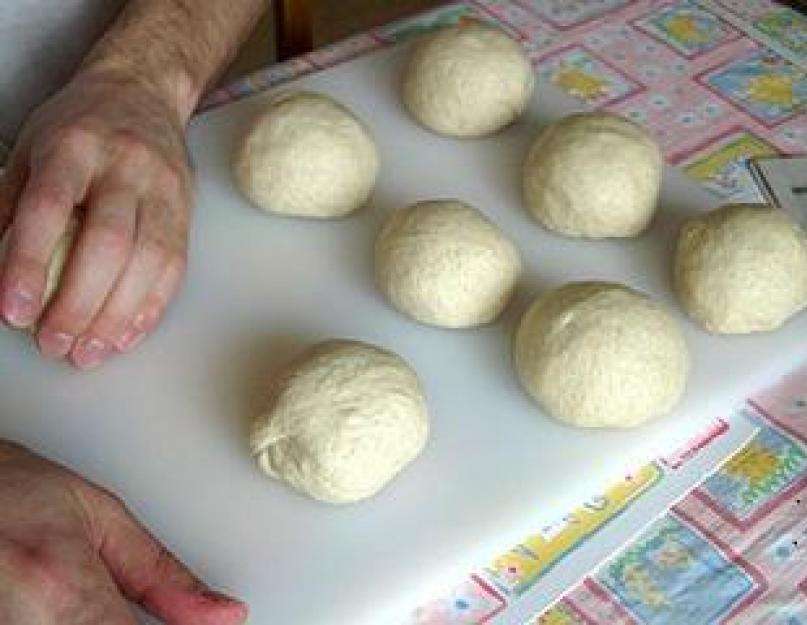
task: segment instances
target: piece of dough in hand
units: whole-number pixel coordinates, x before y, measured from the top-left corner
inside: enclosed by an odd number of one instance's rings
[[[674,259],[674,278],[676,290],[683,307],[706,329],[716,333],[739,334],[774,330],[807,305],[807,238],[797,223],[784,211],[764,205],[737,204],[724,206],[704,216],[689,221],[681,230]]]
[[[457,200],[440,200],[420,203],[394,211],[380,232],[375,249],[375,268],[377,285],[397,310],[422,323],[446,328],[464,328],[482,325],[495,320],[503,311],[512,297],[521,273],[521,262],[518,250],[506,235],[477,209]]]
[[[666,413],[675,406],[684,392],[689,369],[689,358],[685,340],[676,321],[649,297],[622,285],[603,282],[570,283],[539,296],[525,314],[518,329],[515,341],[515,365],[523,386],[550,416],[576,427],[634,427]]]
[[[521,45],[499,29],[473,20],[466,20],[457,25],[445,28],[417,43],[408,64],[403,83],[403,100],[410,113],[425,127],[440,134],[457,137],[479,137],[494,133],[516,120],[526,108],[534,88],[534,76],[531,63]]]
[[[258,116],[236,149],[233,166],[235,180],[242,194],[256,206],[270,213],[313,218],[332,218],[344,216],[364,205],[373,191],[379,169],[379,158],[375,142],[369,129],[347,108],[325,95],[307,92],[287,92],[273,99],[266,110]]]
[[[268,408],[255,420],[251,440],[251,449],[261,468],[269,475],[318,500],[336,504],[355,502],[373,496],[419,454],[426,443],[429,427],[427,408],[416,374],[405,361],[393,353],[369,344],[352,341],[334,340],[314,345],[291,362],[273,379]]]
[[[597,112],[572,114],[544,128],[534,141],[523,168],[523,191],[526,204],[533,217],[548,229],[566,236],[594,238],[629,237],[639,235],[650,225],[655,211],[661,183],[663,160],[660,148],[642,128],[617,115]]]
[[[65,231],[59,239],[49,262],[46,280],[46,284],[42,299],[42,309],[46,308],[57,291],[63,270],[68,257],[73,246],[78,229],[79,223],[77,219],[71,218]],[[0,240],[0,259],[4,259],[6,252],[9,230]],[[36,326],[31,326],[31,331]]]

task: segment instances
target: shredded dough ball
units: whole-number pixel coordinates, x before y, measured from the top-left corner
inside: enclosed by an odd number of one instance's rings
[[[406,362],[393,353],[365,343],[333,339],[314,346],[300,355],[273,379],[269,406],[255,421],[251,438],[251,449],[263,471],[315,499],[336,504],[353,502],[373,496],[421,452],[427,440],[429,423],[426,404],[416,375]]]
[[[439,200],[419,203],[394,211],[382,229],[376,243],[375,258],[376,279],[380,288],[392,305],[401,312],[422,323],[449,328],[465,328],[485,324],[497,319],[511,298],[521,273],[521,262],[517,248],[500,229],[476,209],[457,200]]]
[[[494,133],[511,123],[526,109],[534,87],[534,77],[531,64],[521,45],[500,30],[473,20],[469,20],[441,30],[418,43],[411,57],[404,77],[403,94],[404,101],[411,114],[425,127],[440,134],[458,137],[478,137]]]
[[[290,92],[275,98],[266,111],[259,115],[237,148],[234,160],[234,175],[241,192],[254,204],[268,212],[312,218],[330,218],[344,216],[365,204],[373,190],[379,169],[379,160],[376,146],[370,131],[345,107],[325,95],[306,92]]]
[[[707,330],[717,333],[738,334],[774,330],[807,305],[807,240],[802,230],[787,213],[765,205],[739,204],[724,206],[702,217],[689,221],[681,230],[674,261],[674,275],[676,290],[685,310]]]
[[[523,386],[548,414],[561,421],[577,427],[634,427],[666,413],[676,405],[684,391],[689,368],[689,357],[685,341],[676,321],[647,296],[618,284],[599,282],[578,282],[565,285],[538,297],[522,319],[515,339],[515,364]]]
[[[523,188],[526,205],[533,216],[548,229],[567,236],[594,238],[631,237],[642,233],[652,221],[661,184],[663,160],[659,147],[644,130],[619,116],[606,113],[580,113],[570,115],[546,127],[539,133],[530,150],[523,169]]]

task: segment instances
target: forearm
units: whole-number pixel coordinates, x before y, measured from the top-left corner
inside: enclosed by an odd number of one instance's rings
[[[80,72],[110,72],[139,81],[147,88],[155,91],[178,116],[183,123],[188,119],[207,88],[231,61],[268,5],[268,0],[138,0],[129,0],[118,19],[85,59]]]

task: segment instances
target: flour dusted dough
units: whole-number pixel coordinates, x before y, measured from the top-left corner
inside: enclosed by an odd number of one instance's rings
[[[318,500],[336,504],[354,502],[374,495],[420,453],[427,440],[429,423],[426,404],[415,372],[397,355],[369,344],[342,340],[333,340],[318,344],[303,353],[274,378],[269,406],[255,421],[251,438],[251,448],[261,468],[269,475]]]
[[[689,221],[680,232],[674,263],[675,286],[681,302],[690,315],[711,332],[735,334],[774,330],[807,305],[807,240],[801,229],[790,216],[783,211],[763,205],[738,204],[724,206],[703,217]]]
[[[534,87],[534,77],[532,67],[521,45],[500,30],[473,20],[469,20],[441,30],[418,43],[409,62],[404,79],[403,94],[404,101],[411,114],[424,126],[440,134],[459,137],[477,137],[494,133],[515,120],[526,108]]]
[[[619,284],[600,282],[580,282],[568,284],[539,296],[522,319],[515,341],[515,364],[523,386],[549,414],[559,420],[578,427],[634,427],[665,413],[674,407],[684,391],[689,368],[689,358],[685,341],[676,322],[660,307],[648,297]]]
[[[523,189],[526,204],[533,216],[548,229],[567,236],[597,238],[636,236],[647,228],[653,217],[660,187],[663,161],[659,147],[643,129],[616,115],[605,113],[579,113],[570,115],[542,129],[530,150],[523,171]]]
[[[423,323],[450,328],[462,328],[482,325],[497,318],[510,300],[521,274],[521,263],[518,250],[502,231],[475,208],[457,200],[424,201],[395,211],[384,226],[376,242],[375,261],[377,283],[392,305],[401,312]]]
[[[328,218],[344,216],[366,203],[374,187],[379,167],[377,149],[370,131],[347,109],[327,96],[306,92],[290,92],[275,98],[264,113],[259,115],[237,149],[234,159],[234,174],[238,187],[253,204],[269,212],[313,218]]]

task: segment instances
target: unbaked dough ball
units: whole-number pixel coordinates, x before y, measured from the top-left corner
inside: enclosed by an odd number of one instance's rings
[[[495,320],[505,308],[514,291],[521,273],[521,262],[517,248],[500,229],[475,208],[457,200],[440,200],[420,203],[394,211],[382,229],[376,243],[375,266],[377,283],[391,304],[401,312],[422,323],[449,328],[463,328],[481,325]]]
[[[43,305],[48,306],[57,289],[61,278],[63,269],[74,243],[79,224],[77,220],[72,219],[69,223],[65,232],[59,240],[50,260],[47,277],[46,287],[43,299]]]
[[[71,219],[64,233],[58,241],[50,260],[47,273],[45,290],[42,299],[43,307],[47,306],[53,297],[58,287],[64,266],[74,242],[79,225],[77,219]],[[0,260],[4,260],[6,254],[9,235],[9,230],[4,237],[0,238]]]
[[[415,372],[397,355],[369,344],[342,340],[332,340],[313,346],[291,362],[272,379],[269,406],[255,421],[251,438],[251,449],[261,468],[269,475],[318,500],[336,504],[353,502],[373,496],[422,451],[427,439],[429,424],[426,404]]]
[[[405,104],[413,116],[428,129],[441,134],[458,137],[477,137],[494,133],[514,121],[526,108],[534,87],[534,77],[531,64],[521,45],[500,30],[469,19],[457,25],[443,29],[419,42],[414,49],[404,77],[403,96]]]
[[[254,204],[268,212],[314,218],[328,218],[344,216],[365,204],[373,190],[379,169],[377,148],[369,130],[346,108],[327,96],[306,92],[289,92],[275,98],[253,124],[237,148],[234,160],[234,175],[241,192]]]
[[[567,236],[597,238],[636,236],[645,230],[653,219],[661,181],[663,161],[659,147],[643,129],[616,115],[605,113],[578,113],[566,117],[544,128],[533,143],[523,169],[523,188],[526,204],[532,215],[548,229]]]
[[[680,233],[674,261],[674,276],[677,293],[684,307],[690,315],[711,332],[737,334],[776,329],[807,304],[807,241],[803,232],[790,216],[783,211],[763,205],[740,204],[724,206],[702,217],[689,221]]]
[[[539,296],[522,319],[515,339],[515,364],[523,386],[548,414],[561,421],[579,427],[633,427],[671,411],[684,391],[689,368],[688,349],[676,321],[647,296],[618,284],[602,282],[580,282],[568,284]]]

